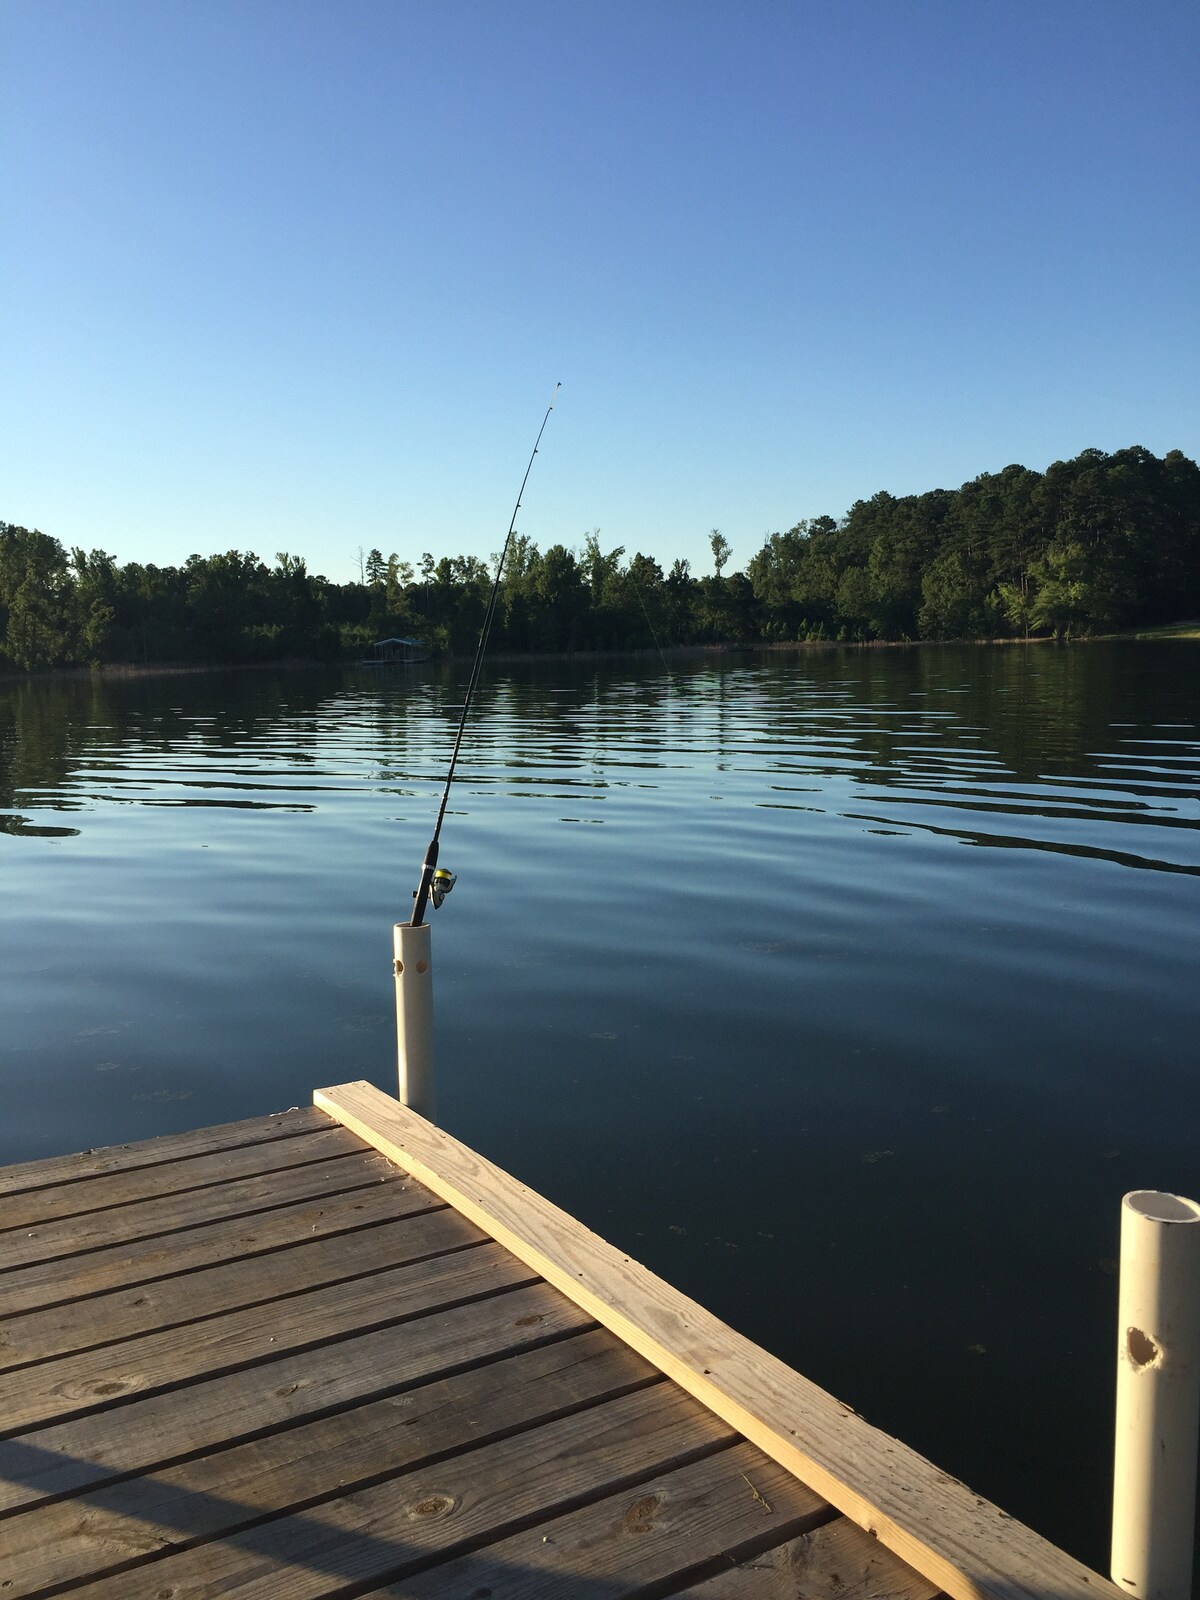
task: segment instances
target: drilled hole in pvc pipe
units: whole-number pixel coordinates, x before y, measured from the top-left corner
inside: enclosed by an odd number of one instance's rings
[[[1130,1327],[1127,1331],[1127,1352],[1131,1363],[1137,1371],[1158,1363],[1161,1355],[1160,1349],[1153,1339],[1136,1327]]]
[[[1126,1202],[1132,1210],[1150,1220],[1170,1223],[1187,1222],[1200,1222],[1200,1206],[1190,1200],[1168,1193],[1153,1191],[1135,1191],[1126,1196]]]

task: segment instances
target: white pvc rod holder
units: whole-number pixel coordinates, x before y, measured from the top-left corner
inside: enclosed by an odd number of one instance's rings
[[[432,1044],[433,1022],[430,924],[426,922],[416,927],[406,923],[394,924],[394,961],[400,1101],[430,1121],[434,1120],[434,1083]]]
[[[1141,1600],[1189,1600],[1192,1574],[1198,1434],[1200,1430],[1200,1205],[1188,1199],[1152,1191],[1134,1191],[1123,1197],[1121,1225],[1117,1396],[1111,1576],[1117,1585]]]

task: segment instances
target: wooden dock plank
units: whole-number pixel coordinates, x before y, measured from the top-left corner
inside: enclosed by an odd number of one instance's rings
[[[149,1569],[159,1590],[170,1591],[171,1600],[203,1600],[235,1594],[241,1600],[314,1600],[345,1585],[382,1581],[518,1531],[518,1527],[624,1488],[732,1444],[732,1431],[669,1385],[659,1384],[328,1502],[309,1511],[267,1522],[220,1541],[162,1557]],[[129,1600],[128,1574],[88,1585],[86,1600]]]
[[[842,1517],[748,1559],[734,1558],[736,1564],[729,1570],[676,1592],[681,1600],[793,1600],[802,1595],[805,1600],[938,1600],[938,1590],[853,1522]]]
[[[0,1244],[8,1231],[44,1225],[60,1219],[87,1217],[132,1204],[145,1204],[160,1196],[171,1196],[339,1157],[361,1154],[361,1143],[334,1125],[294,1139],[248,1144],[137,1169],[133,1172],[121,1171],[5,1197],[0,1205]]]
[[[314,1107],[308,1106],[192,1131],[0,1167],[0,1197],[70,1183],[114,1172],[148,1168],[219,1150],[295,1137],[328,1128],[329,1118]]]
[[[176,1194],[168,1194],[93,1214],[67,1218],[0,1234],[0,1271],[68,1257],[130,1241],[172,1233],[224,1218],[244,1216],[306,1198],[358,1188],[394,1176],[378,1156],[365,1155],[361,1150],[348,1151],[333,1159],[314,1162]]]
[[[595,1330],[292,1429],[38,1509],[0,1525],[0,1589],[8,1600],[115,1571],[150,1554],[227,1536],[261,1518],[293,1513],[443,1457],[549,1421],[638,1387],[663,1383],[661,1375],[603,1331]]]
[[[868,1425],[846,1406],[742,1336],[508,1174],[365,1082],[317,1091],[314,1101],[438,1194],[713,1411],[956,1600],[1042,1600],[1049,1589],[1061,1600],[1116,1600],[1119,1590],[891,1437]]]
[[[228,1311],[271,1302],[285,1319],[290,1313],[290,1298],[303,1291],[352,1279],[388,1266],[415,1259],[414,1249],[421,1254],[442,1248],[439,1239],[463,1240],[463,1222],[415,1184],[407,1195],[397,1195],[397,1215],[373,1228],[327,1239],[303,1241],[288,1251],[233,1262],[141,1287],[114,1291],[83,1302],[77,1300],[43,1311],[28,1312],[0,1322],[0,1372],[100,1347],[154,1331],[177,1327]],[[438,1230],[430,1248],[427,1231],[416,1232],[419,1218],[436,1207],[451,1231]],[[468,1237],[482,1237],[474,1229]]]
[[[294,1248],[313,1239],[338,1235],[441,1202],[390,1166],[385,1181],[378,1178],[378,1166],[367,1167],[369,1186],[297,1200],[271,1209],[194,1227],[186,1231],[117,1244],[79,1255],[0,1272],[0,1318],[99,1295],[120,1287],[131,1290],[149,1282],[159,1283],[213,1265]]]
[[[544,1600],[574,1593],[614,1600],[648,1593],[672,1593],[690,1574],[758,1553],[764,1545],[791,1537],[835,1514],[824,1501],[752,1446],[742,1444],[551,1520],[416,1575],[375,1588],[364,1600],[403,1596],[407,1600],[450,1600],[482,1593],[496,1600]],[[787,1600],[810,1599],[805,1591],[792,1588]]]
[[[0,1517],[117,1477],[154,1470],[191,1454],[212,1451],[371,1401],[526,1348],[587,1331],[595,1325],[578,1307],[542,1283],[531,1283],[369,1333],[350,1333],[333,1343],[214,1378],[201,1379],[185,1389],[160,1394],[0,1441]]]
[[[204,1324],[202,1340],[189,1327],[175,1328],[130,1339],[98,1351],[69,1356],[0,1376],[0,1416],[5,1437],[141,1394],[233,1370],[358,1331],[364,1331],[532,1279],[529,1269],[493,1244],[482,1244],[409,1266],[396,1266],[366,1278],[304,1293],[290,1301],[286,1318],[268,1305],[223,1314]],[[413,1232],[412,1249],[423,1249],[435,1239],[460,1239],[468,1226],[451,1212],[442,1210],[417,1219],[426,1237]]]

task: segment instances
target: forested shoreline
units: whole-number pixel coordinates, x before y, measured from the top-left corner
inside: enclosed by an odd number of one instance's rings
[[[637,650],[648,646],[1077,636],[1166,622],[1200,613],[1200,468],[1176,449],[1160,458],[1135,445],[1110,455],[1094,449],[1040,472],[1014,465],[954,489],[897,498],[885,492],[855,503],[842,520],[819,516],[767,537],[741,570],[726,574],[732,547],[717,529],[710,534],[714,572],[699,577],[680,559],[667,570],[649,556],[604,543],[597,528],[574,547],[558,542],[541,551],[526,536],[514,536],[502,582],[490,646],[513,654]],[[179,568],[118,561],[102,550],[65,549],[52,535],[0,522],[0,666],[20,673],[72,665],[243,664],[288,659],[353,660],[381,636],[418,635],[439,651],[466,652],[478,636],[495,570],[476,557],[423,555],[416,567],[375,549],[361,556],[361,580],[339,585],[308,571],[305,558],[280,551],[271,566],[249,551],[191,557]]]

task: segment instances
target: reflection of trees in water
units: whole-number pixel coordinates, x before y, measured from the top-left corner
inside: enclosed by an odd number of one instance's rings
[[[1114,779],[1113,758],[1133,748],[1127,741],[1150,735],[1156,722],[1194,722],[1200,710],[1200,698],[1188,666],[1195,652],[1181,655],[1167,647],[1132,644],[1113,645],[1012,647],[952,652],[961,664],[961,722],[979,730],[981,746],[994,750],[1007,772],[1018,780],[1082,779],[1107,785]],[[1129,765],[1129,777],[1142,777],[1135,760]],[[941,652],[929,652],[933,664]]]
[[[98,762],[158,759],[166,763],[186,750],[227,752],[255,742],[266,727],[278,725],[282,706],[294,717],[289,758],[302,761],[305,744],[313,739],[302,718],[317,712],[323,699],[316,684],[303,682],[304,674],[202,674],[120,680],[96,676],[10,683],[0,690],[0,803],[16,805],[25,791],[41,806],[66,810],[78,803],[74,793],[82,771]]]
[[[849,676],[847,708],[811,728],[810,746],[828,751],[822,773],[851,777],[859,801],[871,801],[873,791],[890,791],[878,815],[845,809],[846,817],[922,830],[982,846],[1039,849],[1099,857],[1123,864],[1195,873],[1196,866],[1165,855],[1171,830],[1196,831],[1193,816],[1176,814],[1178,801],[1195,799],[1200,691],[1184,657],[1128,644],[1079,648],[923,649],[886,662],[867,660]],[[1111,832],[1116,824],[1156,833],[1127,833],[1124,845]],[[1036,819],[1037,834],[1023,833],[1016,819]]]
[[[769,790],[777,804],[845,778],[861,800],[886,789],[914,826],[921,806],[930,827],[954,826],[953,808],[963,812],[963,838],[991,811],[1190,824],[1162,815],[1174,796],[1190,794],[1195,772],[1194,731],[1156,729],[1158,723],[1196,724],[1198,713],[1192,645],[925,647],[678,660],[668,671],[650,660],[504,663],[484,670],[468,727],[460,776],[475,783],[515,785],[656,783],[655,770],[733,770]],[[0,807],[69,810],[107,791],[131,801],[144,797],[132,775],[184,789],[284,790],[305,787],[433,788],[445,773],[469,673],[467,663],[437,662],[387,675],[342,669],[26,681],[0,689]],[[817,803],[846,810],[846,798],[826,793]]]
[[[190,767],[189,780],[202,787],[205,759],[211,757],[214,777],[245,762],[247,775],[279,766],[301,770],[307,780],[353,756],[360,779],[363,759],[384,773],[444,769],[461,707],[467,669],[445,663],[433,669],[377,675],[342,669],[202,673],[122,678],[95,676],[11,681],[0,688],[0,805],[14,805],[25,791],[42,807],[67,810],[79,804],[79,784],[98,782],[91,769]],[[477,720],[505,708],[510,716],[528,716],[533,708],[513,697],[507,684],[482,685]]]
[[[36,681],[10,685],[0,693],[0,804],[11,806],[19,804],[24,791],[36,792],[40,804],[60,808],[62,792],[79,763],[81,750],[86,740],[90,708],[83,684]]]
[[[68,837],[77,836],[80,830],[73,827],[58,825],[46,825],[33,823],[29,818],[19,814],[7,813],[0,813],[0,831],[16,837]]]
[[[752,665],[682,662],[671,674],[574,668],[564,662],[503,669],[503,676],[480,684],[476,724],[496,746],[496,730],[509,730],[518,741],[539,729],[538,743],[569,755],[575,743],[593,736],[618,748],[622,734],[634,730],[641,750],[708,752],[721,761],[758,757],[765,771],[777,762],[799,762],[812,772],[841,772],[880,787],[911,786],[914,775],[960,774],[1025,783],[1071,778],[1105,786],[1123,781],[1113,765],[1125,766],[1129,779],[1143,776],[1137,737],[1178,738],[1153,726],[1159,723],[1196,723],[1200,701],[1189,647],[1133,643],[1065,646],[927,646],[890,650],[844,650],[755,659]],[[461,703],[447,680],[435,711],[451,737]],[[1193,743],[1180,750],[1186,764],[1195,758]]]
[[[1077,646],[923,647],[906,650],[839,652],[837,680],[842,696],[836,705],[829,698],[830,681],[814,680],[808,720],[790,724],[796,738],[817,746],[828,735],[834,752],[841,743],[852,756],[844,769],[883,786],[909,782],[927,749],[931,766],[951,772],[956,754],[969,771],[991,765],[995,775],[1025,782],[1068,777],[1108,782],[1120,742],[1163,722],[1194,722],[1200,710],[1200,694],[1186,658],[1170,646],[1098,645]]]

